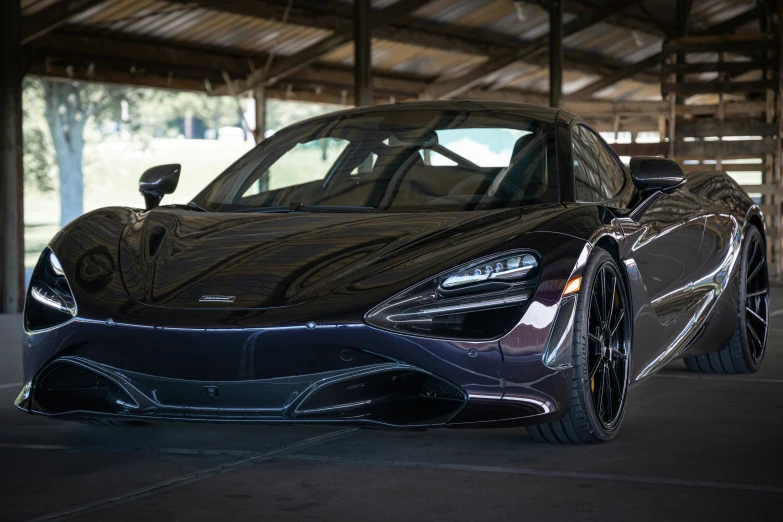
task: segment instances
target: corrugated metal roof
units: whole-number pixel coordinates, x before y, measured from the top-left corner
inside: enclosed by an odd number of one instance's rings
[[[292,55],[322,40],[332,34],[328,30],[235,14],[219,10],[219,0],[215,0],[216,9],[201,7],[194,3],[159,0],[108,0],[69,21],[70,25],[89,28],[102,34],[141,38],[147,37],[218,49],[246,56],[267,53],[284,56]],[[468,38],[491,34],[504,36],[507,41],[528,41],[548,33],[548,17],[547,12],[535,3],[522,3],[504,0],[422,0],[422,6],[410,15],[430,22],[434,28],[443,27],[460,28]],[[375,39],[373,46],[373,66],[379,71],[419,76],[427,80],[457,78],[486,61],[487,57]],[[657,53],[661,50],[662,35],[623,26],[614,20],[596,24],[567,38],[564,45],[569,49],[594,53],[614,63],[632,64]],[[538,66],[517,62],[486,77],[482,83],[489,88],[513,88],[545,92],[548,88],[547,69]],[[755,0],[693,0],[692,17],[694,30],[699,30],[724,21],[755,7]],[[603,90],[595,97],[615,100],[660,98],[659,85],[645,84],[628,80]],[[297,9],[315,9],[334,12],[341,16],[350,16],[350,0],[329,3],[315,0],[292,0]],[[662,22],[672,24],[673,1],[669,0],[646,0],[643,4],[647,12]],[[564,93],[573,92],[599,78],[596,74],[567,71],[564,80]],[[347,44],[323,56],[320,60],[328,64],[352,64],[352,45]],[[23,15],[28,16],[50,5],[57,0],[21,0]],[[373,0],[373,7],[379,10],[392,4],[395,0]],[[577,16],[568,13],[566,22]]]

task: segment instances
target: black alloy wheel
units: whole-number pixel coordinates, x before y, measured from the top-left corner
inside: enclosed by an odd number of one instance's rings
[[[579,443],[597,443],[612,440],[619,430],[625,411],[630,373],[631,343],[632,336],[631,315],[626,284],[618,265],[609,253],[600,248],[595,247],[583,271],[580,292],[578,296],[574,321],[572,382],[570,407],[563,417],[551,422],[527,427],[528,431],[535,440],[542,442]]]
[[[597,417],[605,427],[610,428],[619,418],[625,403],[627,388],[628,361],[626,335],[624,324],[625,316],[628,312],[625,299],[618,291],[619,275],[610,262],[600,267],[593,284],[589,315],[588,332],[588,347],[589,381],[593,404]]]
[[[748,354],[754,364],[759,364],[763,357],[766,345],[768,324],[769,285],[764,245],[759,234],[752,234],[748,236],[749,250],[744,272],[745,296],[745,320]]]
[[[766,259],[766,245],[759,229],[752,225],[746,228],[739,260],[739,271],[737,275],[738,295],[736,329],[719,351],[684,357],[685,366],[692,372],[705,373],[754,373],[760,369],[765,352],[768,332],[769,306],[769,290],[768,271]]]

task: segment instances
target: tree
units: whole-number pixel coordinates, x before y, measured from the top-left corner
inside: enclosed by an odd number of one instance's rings
[[[84,142],[83,132],[86,119],[91,115],[83,104],[81,87],[75,83],[43,80],[44,96],[46,107],[45,112],[55,150],[56,161],[60,176],[61,226],[65,225],[83,213],[83,170],[82,166]]]
[[[119,114],[121,101],[142,97],[146,91],[113,87],[96,84],[84,84],[76,82],[41,80],[45,105],[45,114],[55,152],[55,159],[59,174],[61,210],[61,227],[83,214],[83,168],[84,130],[87,122]]]
[[[52,172],[54,164],[54,159],[50,135],[44,115],[43,89],[41,83],[36,79],[25,78],[23,82],[23,148],[24,180],[26,188],[35,188],[41,192],[48,192],[54,189]]]

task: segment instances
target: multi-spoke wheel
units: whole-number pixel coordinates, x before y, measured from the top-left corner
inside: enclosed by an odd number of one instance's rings
[[[688,369],[695,372],[712,373],[754,373],[760,368],[766,346],[768,322],[769,288],[766,258],[766,248],[760,232],[756,227],[750,226],[746,231],[741,251],[738,290],[739,300],[737,304],[737,328],[720,351],[685,357],[684,361]]]
[[[601,266],[594,280],[589,313],[588,338],[589,385],[596,414],[603,425],[609,427],[617,420],[624,406],[627,387],[627,376],[628,364],[626,333],[623,320],[628,312],[626,308],[625,297],[618,292],[618,284],[622,283],[613,263],[608,262]]]
[[[630,367],[631,317],[624,280],[616,263],[606,251],[596,248],[588,261],[583,274],[581,289],[578,299],[574,324],[573,351],[572,392],[570,407],[565,416],[554,422],[528,427],[528,431],[536,440],[549,442],[578,443],[604,442],[613,438],[617,433],[625,411]]]

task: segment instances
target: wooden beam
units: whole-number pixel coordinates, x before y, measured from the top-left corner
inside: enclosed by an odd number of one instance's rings
[[[549,8],[549,79],[549,103],[550,107],[559,108],[562,91],[563,63],[564,59],[563,38],[563,30],[564,4],[565,0],[551,0]]]
[[[394,22],[373,29],[373,37],[377,39],[478,56],[500,56],[516,50],[524,43],[514,36],[492,30],[483,30],[478,35],[460,28],[446,25],[435,25],[429,20],[407,15],[396,17]],[[304,9],[296,7],[295,1],[286,20],[290,24],[339,32],[351,31],[351,18],[341,11],[333,11],[340,4],[320,4]],[[281,20],[285,11],[287,0],[272,0],[261,2],[250,0],[190,0],[207,9],[271,20]],[[626,65],[620,61],[594,52],[588,52],[577,49],[564,49],[566,69],[604,76],[624,69]],[[522,58],[523,62],[544,67],[548,67],[548,57],[544,54]],[[633,76],[641,82],[658,83],[658,75],[642,72]],[[329,11],[322,8],[326,5],[330,5]]]
[[[351,29],[335,33],[297,53],[279,60],[267,71],[260,69],[248,75],[246,79],[235,84],[234,89],[237,93],[251,89],[256,85],[263,82],[267,85],[273,85],[282,77],[298,69],[316,61],[320,57],[349,42],[353,37],[353,27]],[[382,26],[407,13],[422,7],[422,0],[400,0],[390,6],[378,11],[373,11],[371,15],[371,21],[369,29]]]
[[[594,94],[617,83],[630,77],[635,74],[646,70],[660,64],[662,54],[658,53],[626,67],[625,69],[606,76],[570,94],[566,99],[573,100],[583,100],[588,99]]]
[[[101,3],[106,0],[59,0],[54,3],[29,16],[22,18],[22,43],[25,45],[46,34],[66,23],[75,16]],[[15,0],[5,0],[8,1],[17,1]]]
[[[518,49],[501,56],[490,59],[465,75],[455,80],[434,83],[421,94],[423,99],[448,99],[460,94],[482,83],[486,77],[518,61],[523,61],[528,57],[546,52],[549,39],[548,35],[543,35],[525,44],[521,44]],[[614,0],[602,7],[597,7],[584,15],[566,24],[563,29],[563,36],[567,37],[591,26],[626,8],[639,2],[641,0]]]
[[[663,95],[673,93],[679,96],[688,96],[696,94],[731,93],[740,93],[763,92],[774,87],[776,82],[773,80],[749,81],[723,81],[718,80],[706,82],[678,83],[665,82],[661,86],[661,91]]]
[[[564,109],[584,117],[604,117],[616,115],[623,116],[629,116],[643,114],[668,114],[669,106],[667,101],[618,102],[591,100],[593,101],[575,101],[565,100]],[[725,115],[746,115],[763,113],[766,109],[766,101],[737,101],[724,104]],[[718,105],[714,104],[704,105],[683,105],[676,108],[677,115],[706,116],[715,116],[718,112]]]
[[[675,157],[685,156],[715,158],[718,156],[725,158],[730,156],[747,158],[760,156],[764,154],[772,154],[776,146],[776,141],[770,138],[765,138],[761,140],[743,141],[709,141],[675,142]]]
[[[619,156],[665,156],[667,143],[661,143],[637,143],[617,144],[613,144],[612,147]]]
[[[91,70],[89,67],[57,64],[46,64],[39,61],[28,66],[27,74],[32,76],[56,80],[69,81],[77,80],[105,84],[146,87],[184,91],[191,91],[204,93],[208,92],[204,79],[200,79],[143,71],[134,71],[127,69],[96,68]]]
[[[101,83],[136,86],[210,93],[204,78],[186,76],[175,70],[168,73],[163,69],[157,70],[138,68],[118,57],[109,59],[91,67],[84,61],[78,63],[56,60],[47,61],[39,60],[30,63],[29,75],[65,81],[80,80]],[[292,74],[276,86],[265,88],[267,99],[286,99],[345,105],[353,100],[353,73],[350,67],[337,65],[313,64]],[[372,78],[373,104],[389,103],[391,98],[401,101],[416,99],[418,94],[427,84],[420,79],[375,73]],[[476,90],[466,91],[463,96],[468,99],[545,105],[547,101],[546,93],[533,93],[511,88],[496,91]]]
[[[637,15],[627,12],[619,11],[607,19],[607,22],[622,28],[641,31],[656,36],[670,36],[673,32],[673,27],[662,22],[658,21],[651,21],[648,16]],[[570,0],[565,4],[566,12],[579,16],[583,15],[596,7],[600,7],[604,0]],[[529,0],[528,3],[536,4],[548,10],[549,0]],[[644,5],[640,3],[640,8]]]
[[[769,50],[776,50],[777,42],[775,35],[766,33],[758,34],[718,35],[707,35],[691,36],[674,39],[664,44],[662,51],[665,54],[672,54],[676,52],[729,52],[747,54],[762,54]]]
[[[354,0],[354,23],[353,34],[354,56],[354,106],[361,106],[372,105],[372,62],[371,58],[372,42],[372,22],[371,18],[372,12],[370,0]]]
[[[45,60],[47,55],[63,58],[84,59],[115,58],[141,66],[148,64],[160,64],[170,66],[172,70],[180,70],[184,69],[219,75],[223,70],[234,76],[246,74],[255,68],[261,67],[264,61],[264,57],[239,56],[196,47],[166,40],[152,39],[141,39],[113,36],[81,30],[77,32],[60,30],[54,33],[39,38],[28,48],[28,52]]]
[[[768,123],[763,120],[746,118],[735,120],[721,121],[711,118],[683,120],[677,123],[677,131],[679,137],[695,137],[714,136],[718,137],[729,136],[775,136],[778,132],[778,127],[777,123]]]
[[[287,23],[297,25],[316,28],[334,32],[344,32],[353,30],[350,16],[343,16],[321,9],[319,4],[313,5],[306,8],[298,6],[298,2],[294,1],[289,10],[287,0],[278,1],[272,0],[267,1],[249,0],[186,0],[190,4],[194,4],[206,9],[254,18],[259,18],[269,20],[281,21],[287,9]]]
[[[658,123],[657,119],[650,118],[634,119],[623,119],[618,116],[610,120],[592,118],[588,116],[583,118],[588,122],[593,129],[599,132],[629,132],[633,133],[646,132],[658,132]],[[616,118],[620,118],[620,122],[616,121]]]
[[[634,64],[630,65],[625,69],[612,74],[584,87],[568,96],[569,100],[580,100],[589,99],[594,94],[634,75],[662,63],[663,59],[663,53],[657,53]],[[706,35],[722,34],[726,32],[732,31],[754,19],[755,19],[757,11],[755,7],[728,20],[697,34]]]
[[[22,151],[23,147],[22,126],[22,71],[20,37],[20,24],[21,14],[20,1],[4,1],[0,11],[0,38],[2,42],[3,72],[0,82],[0,138],[2,145],[0,152],[0,313],[16,313],[22,311],[24,299],[24,212]]]
[[[741,164],[729,163],[723,163],[719,169],[728,172],[761,172],[764,167],[763,163],[755,164],[751,164],[745,163]],[[701,163],[697,164],[681,164],[682,167],[685,172],[695,172],[713,169],[713,168],[717,168],[717,164],[706,164]]]
[[[664,63],[662,67],[661,76],[665,76],[669,74],[686,74],[707,73],[711,72],[718,73],[723,72],[735,76],[747,73],[753,70],[765,69],[770,64],[762,60],[752,60],[750,61],[723,62],[717,61],[709,62],[687,63]]]

